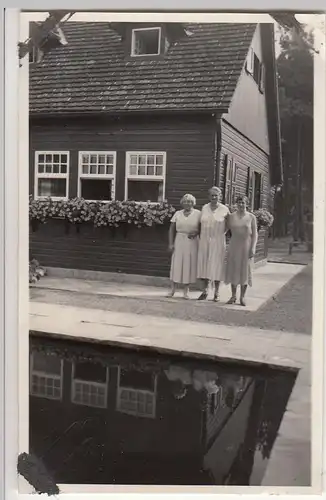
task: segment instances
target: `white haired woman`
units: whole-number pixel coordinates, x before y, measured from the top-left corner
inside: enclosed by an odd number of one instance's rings
[[[194,208],[196,204],[196,200],[194,196],[190,194],[185,194],[181,200],[182,210],[178,211],[172,216],[169,233],[169,250],[172,254],[170,275],[171,283],[171,289],[167,297],[173,297],[175,293],[178,284],[183,286],[185,299],[189,299],[189,285],[196,282],[197,278],[197,266],[198,244],[198,239],[200,223],[200,211]]]
[[[247,211],[248,199],[244,196],[239,196],[236,201],[237,205],[237,210],[228,217],[227,225],[231,232],[231,237],[228,251],[225,284],[231,284],[232,295],[227,304],[235,304],[238,284],[240,287],[240,305],[246,306],[245,297],[247,286],[252,286],[252,266],[256,248],[258,234],[257,229],[257,223],[255,215]]]
[[[202,207],[201,218],[201,228],[199,245],[198,264],[198,278],[202,280],[203,286],[203,291],[197,300],[206,300],[208,296],[208,290],[209,282],[213,282],[215,286],[214,295],[214,301],[219,302],[219,290],[220,282],[224,280],[226,241],[225,237],[226,229],[226,219],[229,214],[229,209],[220,202],[222,195],[222,190],[214,185],[209,191],[209,196],[210,202]]]

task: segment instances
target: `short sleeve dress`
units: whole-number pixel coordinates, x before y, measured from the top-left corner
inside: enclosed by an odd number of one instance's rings
[[[214,210],[211,209],[210,203],[202,207],[201,220],[201,230],[199,246],[198,262],[197,277],[203,279],[207,279],[211,281],[224,281],[226,241],[225,238],[226,222],[226,218],[229,213],[229,209],[225,205],[221,204]]]
[[[252,286],[252,275],[253,259],[249,259],[249,254],[252,243],[252,218],[254,217],[251,213],[247,213],[242,217],[238,216],[236,211],[229,216],[228,225],[231,231],[231,237],[228,250],[225,282],[226,284],[241,285],[247,285]]]
[[[176,223],[176,235],[174,245],[174,250],[171,261],[170,277],[171,281],[180,284],[186,284],[195,283],[197,279],[197,268],[198,246],[198,237],[191,239],[187,236],[191,234],[198,232],[199,228],[201,212],[194,208],[191,213],[186,216],[183,210],[177,211],[172,218],[171,223]]]

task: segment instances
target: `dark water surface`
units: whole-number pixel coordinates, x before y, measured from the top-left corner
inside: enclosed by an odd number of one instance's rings
[[[244,366],[136,351],[126,349],[31,336],[30,343],[30,452],[42,459],[57,483],[84,484],[229,485],[260,485],[296,377],[295,373],[264,368],[257,370]]]

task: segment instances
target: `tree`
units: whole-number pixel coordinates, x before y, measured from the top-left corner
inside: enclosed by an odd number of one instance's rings
[[[304,210],[312,212],[313,188],[313,95],[314,81],[313,74],[314,66],[312,49],[313,41],[312,34],[300,35],[294,31],[283,29],[280,40],[281,51],[277,61],[279,92],[284,179],[283,194],[282,200],[283,206],[281,211],[285,224],[284,232],[287,233],[287,225],[292,216],[293,228],[293,235],[295,240],[304,239]]]

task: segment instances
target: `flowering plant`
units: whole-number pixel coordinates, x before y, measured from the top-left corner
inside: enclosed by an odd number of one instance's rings
[[[264,208],[259,208],[261,209],[255,210],[248,209],[248,211],[254,214],[257,220],[257,228],[259,231],[262,227],[267,228],[271,227],[274,221],[274,217],[273,216],[268,210]],[[234,205],[228,205],[228,206],[230,213],[232,213],[236,211],[238,206]]]
[[[46,275],[46,271],[39,263],[36,259],[32,259],[29,263],[29,283],[35,283],[42,277]]]
[[[81,198],[77,198],[59,201],[54,201],[49,198],[35,200],[30,196],[29,205],[29,216],[31,223],[35,222],[45,223],[49,218],[58,217],[66,220],[73,224],[78,224],[90,222],[97,227],[109,227],[114,228],[126,224],[134,225],[138,227],[162,225],[170,220],[175,211],[174,207],[166,202],[158,203],[138,203],[134,201],[112,201],[107,203],[99,202],[90,202]]]

